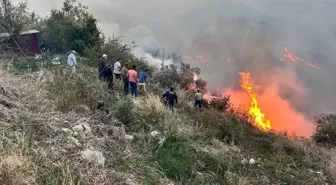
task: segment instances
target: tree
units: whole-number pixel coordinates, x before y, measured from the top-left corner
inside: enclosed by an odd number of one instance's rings
[[[325,114],[327,115],[322,115],[315,118],[315,121],[317,124],[316,132],[313,138],[317,143],[319,143],[330,146],[336,146],[336,114]]]
[[[21,2],[17,5],[15,5],[9,0],[1,0],[0,3],[0,31],[1,33],[6,32],[12,35],[18,36],[22,30],[32,28],[37,25],[39,18],[34,12],[29,12],[26,2]]]
[[[84,52],[85,48],[99,46],[103,44],[103,40],[101,36],[101,32],[97,26],[97,20],[87,10],[88,8],[80,3],[77,3],[76,0],[64,0],[63,7],[60,11],[55,9],[51,10],[51,15],[45,22],[46,27],[44,31],[43,37],[49,45],[57,51],[62,53],[67,52],[71,50],[75,50],[80,53]]]

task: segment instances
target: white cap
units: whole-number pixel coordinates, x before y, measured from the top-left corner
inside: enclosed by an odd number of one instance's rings
[[[103,58],[107,58],[107,55],[105,54],[102,55]]]
[[[72,50],[71,53],[75,54],[78,53],[74,50]]]

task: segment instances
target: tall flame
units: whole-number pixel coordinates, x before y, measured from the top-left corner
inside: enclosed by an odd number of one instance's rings
[[[268,120],[266,119],[264,114],[260,109],[258,106],[258,102],[256,94],[253,92],[253,88],[252,84],[249,83],[250,74],[248,73],[242,72],[238,73],[240,74],[242,78],[241,81],[241,87],[247,91],[251,98],[251,102],[249,110],[249,114],[253,117],[255,126],[265,131],[269,130],[271,129],[271,125],[270,120]]]

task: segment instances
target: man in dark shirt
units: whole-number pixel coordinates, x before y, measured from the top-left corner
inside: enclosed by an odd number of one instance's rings
[[[174,92],[174,88],[170,88],[170,90],[166,91],[162,96],[162,98],[166,98],[166,103],[165,101],[166,106],[168,104],[172,111],[174,112],[174,108],[175,102],[178,103],[178,99],[176,93]]]
[[[100,56],[98,69],[99,73],[99,78],[101,78],[101,73],[104,69],[106,66],[106,61],[107,55],[105,54],[103,54],[101,58]]]
[[[100,77],[104,79],[104,80],[108,82],[108,91],[110,91],[112,93],[114,90],[113,75],[112,68],[112,64],[108,64],[107,67],[106,66],[100,74]]]

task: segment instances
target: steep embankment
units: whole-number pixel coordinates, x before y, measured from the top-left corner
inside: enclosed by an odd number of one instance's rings
[[[250,127],[235,114],[230,113],[222,114],[213,109],[199,113],[188,106],[188,99],[181,91],[177,113],[173,114],[164,107],[157,96],[151,95],[143,99],[135,100],[119,95],[112,96],[105,91],[105,84],[96,80],[95,69],[83,68],[78,74],[70,77],[66,74],[55,75],[49,71],[19,76],[14,76],[5,71],[0,71],[0,184],[193,184],[333,184],[335,180],[336,162],[331,152],[318,147],[310,141],[291,141],[278,135],[262,133]],[[104,101],[106,110],[96,110],[97,101]],[[121,88],[118,83],[117,91]]]

